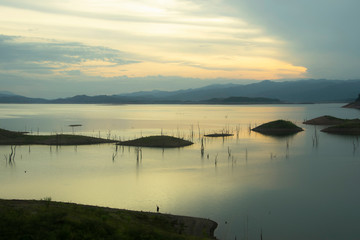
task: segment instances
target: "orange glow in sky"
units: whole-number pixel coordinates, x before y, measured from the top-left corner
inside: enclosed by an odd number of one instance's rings
[[[58,2],[48,1],[29,1],[5,1],[0,6],[0,34],[21,37],[21,41],[26,43],[33,42],[78,43],[91,47],[99,46],[117,51],[124,63],[119,64],[111,59],[94,57],[73,62],[68,62],[40,60],[32,63],[39,65],[46,64],[52,67],[52,72],[58,76],[65,75],[70,71],[77,71],[86,76],[113,77],[121,76],[136,77],[142,77],[159,75],[202,78],[261,79],[296,78],[305,77],[308,68],[291,63],[287,49],[287,42],[269,34],[258,26],[253,26],[240,17],[230,17],[215,13],[205,8],[200,3],[176,0],[166,1],[149,1],[145,0],[135,1],[122,1],[106,0],[102,1],[88,0],[62,1]],[[79,57],[75,52],[71,59]]]

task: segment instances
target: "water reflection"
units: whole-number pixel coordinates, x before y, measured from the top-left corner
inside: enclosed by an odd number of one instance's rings
[[[67,125],[74,122],[83,124],[76,134],[127,139],[161,133],[192,139],[196,144],[185,148],[175,149],[160,149],[127,147],[110,144],[87,146],[20,146],[16,148],[15,163],[11,167],[5,157],[0,163],[0,198],[39,199],[49,195],[54,200],[147,211],[154,211],[156,205],[161,206],[161,212],[210,218],[218,222],[217,236],[222,239],[259,239],[261,233],[265,239],[357,239],[360,193],[355,183],[360,181],[359,140],[355,137],[338,136],[324,133],[310,126],[300,125],[306,130],[290,137],[276,138],[249,131],[251,126],[279,118],[288,119],[297,122],[325,114],[339,117],[356,118],[360,113],[334,107],[342,105],[326,105],[266,106],[137,106],[59,105],[15,105],[13,109],[6,105],[0,105],[0,127],[17,130],[40,128],[39,132],[71,132],[71,128],[65,130]],[[234,133],[234,137],[220,138],[203,138],[204,133],[219,132],[225,128]],[[0,156],[10,156],[11,146],[0,146]]]

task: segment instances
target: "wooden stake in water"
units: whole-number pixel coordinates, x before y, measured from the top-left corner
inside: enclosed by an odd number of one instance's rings
[[[11,146],[11,152],[7,158],[5,154],[5,159],[7,159],[9,164],[12,165],[14,163],[15,163],[16,147],[15,145],[15,147]]]
[[[248,240],[249,230],[248,232],[249,226],[248,228],[249,224],[248,216],[247,214],[246,225],[246,240]]]
[[[204,156],[204,146],[203,137],[201,140],[201,158],[205,157]]]
[[[232,157],[231,156],[231,150],[228,146],[228,158]]]

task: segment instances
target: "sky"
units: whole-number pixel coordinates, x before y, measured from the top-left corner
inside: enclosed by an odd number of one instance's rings
[[[8,91],[31,97],[44,97],[49,98],[73,96],[79,94],[113,94],[154,89],[167,90],[194,88],[212,84],[235,83],[245,83],[264,80],[312,79],[360,79],[360,29],[357,25],[360,21],[360,1],[354,0],[195,0],[67,0],[60,1],[48,0],[0,0],[0,91]]]

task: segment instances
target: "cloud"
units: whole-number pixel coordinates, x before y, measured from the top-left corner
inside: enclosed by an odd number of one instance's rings
[[[20,37],[0,35],[0,63],[0,71],[5,72],[12,72],[16,71],[26,74],[59,74],[74,75],[74,73],[88,75],[92,68],[102,67],[108,65],[117,66],[139,62],[138,61],[128,60],[124,57],[126,53],[116,50],[108,48],[95,46],[88,46],[83,44],[53,41],[41,39],[32,39]]]
[[[357,67],[360,63],[360,48],[357,41],[360,37],[360,32],[358,25],[360,18],[358,11],[360,7],[360,2],[356,0],[346,0],[342,1],[332,0],[307,0],[303,1],[291,0],[284,1],[276,0],[259,0],[255,1],[247,0],[242,1],[226,0],[227,3],[233,6],[236,12],[231,14],[239,14],[255,25],[262,26],[265,32],[274,34],[287,42],[287,50],[290,54],[288,55],[287,60],[295,64],[307,67],[309,76],[317,78],[357,78],[360,74],[360,69]]]
[[[180,88],[198,87],[213,83],[232,82],[239,82],[243,79],[316,78],[330,78],[335,79],[358,78],[360,74],[360,49],[358,45],[360,16],[358,12],[360,5],[359,0],[255,0],[121,0],[94,1],[90,0],[39,1],[21,0],[1,0],[0,8],[0,88],[29,96],[69,96],[81,93],[92,94],[109,94],[129,91],[158,89],[169,90]]]
[[[141,62],[141,64],[106,65],[97,60],[100,66],[89,68],[89,63],[82,68],[92,75],[98,73],[111,77],[127,72],[129,76],[158,75],[176,75],[193,74],[197,78],[201,73],[204,78],[209,76],[218,77],[224,76],[234,78],[238,76],[260,79],[265,78],[275,78],[285,72],[274,72],[287,68],[292,72],[295,77],[301,77],[306,72],[306,68],[297,66],[285,60],[284,43],[279,39],[264,33],[261,28],[251,26],[240,17],[223,15],[219,9],[225,5],[220,1],[216,0],[206,1],[162,0],[152,1],[145,0],[129,1],[91,1],[85,0],[53,2],[29,1],[22,0],[10,1],[4,0],[0,4],[6,14],[0,16],[0,22],[4,22],[13,27],[5,30],[8,32],[21,32],[22,36],[52,39],[56,39],[66,42],[70,39],[88,46],[105,46],[131,55],[135,61]],[[256,71],[243,71],[243,69],[258,69],[263,63],[273,63],[264,67],[264,71],[273,66],[268,72],[262,71],[261,75]],[[74,65],[57,72],[79,70],[80,65]],[[146,73],[141,68],[145,65],[158,68],[146,68],[150,71]],[[240,59],[251,59],[252,67]],[[28,22],[11,16],[22,15]],[[224,71],[203,71],[206,69],[221,69]],[[262,61],[266,58],[272,61]],[[274,63],[280,64],[275,67]]]
[[[227,82],[227,79],[257,79],[300,78],[306,75],[307,69],[303,63],[291,55],[287,38],[269,31],[266,24],[261,24],[246,15],[239,14],[240,4],[227,0],[151,0],[122,1],[110,0],[103,1],[81,0],[47,1],[10,0],[1,0],[0,5],[0,46],[0,73],[2,77],[2,87],[6,85],[8,90],[19,89],[26,93],[24,85],[38,94],[40,88],[48,95],[52,94],[58,96],[60,91],[64,94],[89,93],[111,93],[116,90],[114,86],[131,91],[141,87],[143,91],[151,87],[164,89],[185,88],[206,85],[218,81]],[[162,76],[160,80],[154,76]]]
[[[78,0],[52,1],[4,0],[0,3],[1,14],[0,19],[3,34],[52,39],[68,42],[73,41],[92,46],[103,46],[132,54],[136,61],[162,65],[159,63],[181,63],[185,66],[206,69],[213,69],[213,64],[205,59],[220,59],[225,55],[235,60],[239,55],[243,58],[258,56],[258,62],[253,66],[259,68],[264,57],[286,64],[275,68],[273,70],[288,68],[298,77],[354,78],[359,76],[360,50],[357,41],[360,36],[358,25],[360,16],[357,11],[360,6],[359,0],[307,0],[303,1],[291,0],[245,0],[241,1],[231,0],[172,0],[100,1]],[[128,70],[115,67],[108,67],[104,72],[124,72]],[[274,75],[272,71],[267,76],[264,71],[263,78],[272,78]],[[219,65],[215,68],[234,69],[231,65],[223,67]],[[245,69],[241,62],[238,62],[238,70]],[[165,74],[161,69],[157,69],[158,74]],[[233,71],[232,77],[236,76],[237,72]],[[241,75],[251,74],[243,71]],[[278,72],[277,77],[285,73]]]
[[[45,61],[58,62],[77,63],[89,60],[95,60],[110,61],[119,65],[135,62],[133,61],[125,60],[119,56],[126,55],[123,52],[108,48],[96,46],[88,46],[80,43],[55,41],[44,39],[35,39],[11,36],[0,35],[0,45],[2,54],[0,56],[0,61],[12,61],[21,59],[25,61]]]

